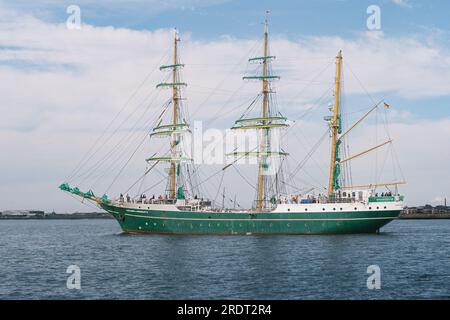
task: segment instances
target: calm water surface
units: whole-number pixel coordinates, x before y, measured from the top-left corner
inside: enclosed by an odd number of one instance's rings
[[[0,299],[220,299],[412,299],[431,298],[450,299],[450,220],[396,221],[385,227],[380,235],[326,236],[235,236],[222,237],[210,236],[161,236],[155,235],[137,236],[123,235],[114,220],[0,220]],[[74,264],[81,268],[81,290],[66,289],[67,267]],[[381,290],[368,290],[366,284],[368,275],[366,271],[369,265],[378,265],[381,269]]]

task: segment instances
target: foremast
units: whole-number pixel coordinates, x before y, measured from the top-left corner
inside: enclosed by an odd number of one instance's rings
[[[190,132],[188,124],[182,115],[181,104],[182,99],[181,88],[186,86],[187,84],[181,81],[180,70],[185,65],[180,63],[178,51],[178,45],[180,38],[177,31],[175,29],[173,41],[173,52],[172,63],[168,65],[164,65],[160,67],[160,71],[170,70],[171,74],[171,82],[163,82],[158,84],[156,88],[171,88],[172,92],[170,104],[172,105],[172,115],[170,123],[161,124],[162,120],[153,130],[150,136],[168,136],[170,139],[170,145],[169,156],[160,156],[148,158],[147,161],[163,161],[169,163],[168,174],[168,188],[167,190],[169,199],[184,199],[184,187],[179,178],[181,175],[181,162],[192,160],[184,155],[180,145],[183,134]]]
[[[145,160],[148,162],[154,162],[150,168],[146,170],[145,176],[158,162],[168,162],[170,165],[168,169],[168,183],[166,191],[168,195],[169,203],[174,203],[180,199],[185,199],[185,187],[187,187],[187,182],[183,176],[181,164],[192,160],[183,149],[183,139],[186,134],[191,132],[188,124],[186,120],[186,115],[182,105],[183,98],[181,89],[188,84],[182,82],[179,70],[185,66],[179,62],[178,48],[179,36],[175,29],[173,41],[173,56],[169,64],[160,66],[160,71],[170,71],[171,73],[166,82],[159,83],[155,88],[171,88],[171,98],[165,105],[164,109],[160,115],[155,126],[150,133],[150,137],[158,136],[170,138],[170,150],[163,155],[155,155]],[[108,198],[106,194],[101,197],[96,196],[93,191],[83,192],[77,187],[70,187],[67,181],[59,186],[61,190],[66,191],[80,197],[97,202],[100,205],[114,202]],[[167,123],[163,123],[163,118],[170,106],[173,112],[168,118]]]

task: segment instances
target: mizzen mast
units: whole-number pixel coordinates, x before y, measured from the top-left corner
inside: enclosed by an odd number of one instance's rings
[[[335,199],[335,192],[341,189],[368,188],[375,188],[379,186],[388,186],[404,184],[402,181],[398,182],[378,183],[363,185],[346,186],[348,185],[341,186],[340,176],[341,172],[341,165],[361,156],[365,155],[373,151],[392,143],[392,138],[386,141],[354,155],[348,156],[344,159],[340,159],[340,147],[343,142],[345,137],[370,114],[379,107],[380,103],[384,103],[386,109],[390,108],[388,104],[382,100],[376,104],[354,123],[350,128],[343,132],[342,123],[342,116],[340,112],[342,72],[342,51],[339,51],[336,60],[335,90],[334,95],[334,105],[332,111],[332,116],[324,117],[329,123],[331,134],[331,150],[330,171],[328,189],[328,193],[329,199]]]
[[[336,58],[336,66],[335,87],[334,100],[333,113],[330,125],[331,129],[331,151],[330,170],[328,190],[329,197],[332,198],[335,190],[339,188],[340,161],[339,154],[339,149],[341,141],[338,138],[338,134],[342,134],[342,129],[339,106],[340,107],[341,82],[342,62],[342,51],[339,52]]]

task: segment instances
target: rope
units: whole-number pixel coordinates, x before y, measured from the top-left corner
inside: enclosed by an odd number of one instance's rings
[[[158,68],[153,68],[147,75],[137,88],[127,100],[123,107],[119,111],[111,121],[110,121],[101,135],[88,150],[84,156],[81,159],[72,172],[67,178],[66,176],[66,181],[72,179],[91,158],[96,154],[99,149],[95,152],[87,159],[86,158],[101,140],[105,135],[108,130],[112,125],[115,121],[126,108],[139,91],[156,70]],[[167,54],[169,50],[167,50],[162,57],[158,63],[158,66]]]
[[[236,166],[232,165],[232,166],[246,183],[250,186],[256,191],[257,191],[257,190],[254,185],[251,184],[245,176],[244,177],[242,173],[241,175],[241,173],[237,168]]]
[[[217,191],[213,202],[216,203],[217,198],[220,191],[220,189],[222,185],[225,171],[222,171],[222,175],[219,186],[217,189]]]
[[[122,193],[128,193],[141,179],[142,181],[141,185],[139,189],[140,190],[141,190],[144,179],[149,172],[160,162],[158,161],[156,161],[150,168],[146,170],[144,174],[136,181],[124,192]],[[138,193],[140,193],[139,191]]]
[[[118,150],[120,145],[122,141],[127,140],[127,143],[123,149],[122,152],[117,155],[105,169],[103,173],[99,175],[97,179],[91,184],[91,190],[104,176],[110,172],[114,172],[120,164],[123,157],[127,155],[128,148],[132,146],[131,141],[132,143],[134,137],[141,131],[132,131],[128,135],[123,137],[121,141],[105,155],[102,159],[98,161],[95,167],[91,168],[91,174],[86,177],[81,181],[87,180],[92,173],[99,169],[103,162],[105,160],[111,156],[117,148]],[[154,121],[152,119],[142,126],[141,130],[145,132],[143,138],[144,140],[148,133],[146,129],[153,124],[150,123],[156,123],[159,119],[159,118]],[[168,107],[169,103],[163,111],[162,115]],[[161,148],[158,152],[162,149]]]
[[[157,186],[167,179],[168,178],[164,177],[162,179],[157,182],[157,183],[146,189],[141,193],[145,194],[148,191]]]
[[[191,114],[191,118],[192,117],[202,108],[204,104],[206,104],[213,95],[214,91],[218,89],[227,79],[242,63],[247,57],[250,52],[259,44],[257,40],[254,40],[254,44],[253,45],[243,57],[240,61],[240,63],[236,64],[234,68],[232,68],[228,74],[223,78],[211,93],[204,101],[200,103],[196,110]],[[228,103],[227,101],[226,104]]]
[[[114,153],[114,151],[118,149],[120,145],[126,141],[132,141],[131,137],[133,137],[136,133],[134,130],[142,120],[144,116],[148,111],[153,103],[157,99],[155,98],[149,106],[149,107],[144,109],[144,111],[132,127],[128,135],[123,136],[106,155],[102,157],[92,166],[88,170],[82,174],[77,177],[81,177],[85,175],[84,179],[81,180],[80,184],[86,181],[92,174],[92,173],[96,171],[102,163]],[[119,129],[119,128],[104,142],[102,146],[106,145],[106,144]],[[132,114],[133,114],[139,109],[135,109],[122,123],[121,125],[130,118]],[[97,152],[100,150],[98,148]],[[141,103],[139,106],[143,104]]]
[[[131,155],[127,161],[116,176],[115,177],[111,183],[106,190],[105,193],[107,193],[112,186],[128,164],[134,156],[137,151],[145,141],[145,140],[147,137],[146,135],[141,141],[138,146]]]
[[[69,193],[64,193],[66,194],[74,199],[78,202],[79,202],[84,205],[94,209],[96,210],[99,209],[99,208],[93,205],[89,202],[84,202],[84,198],[80,200],[80,198],[75,196],[74,195]],[[91,200],[87,199],[85,200],[89,201]]]
[[[305,157],[297,166],[292,173],[292,176],[295,177],[299,171],[306,164],[309,159],[313,159],[315,163],[319,168],[323,174],[325,174],[322,169],[318,164],[312,157],[315,152],[319,147],[322,143],[329,133],[329,129],[327,128],[325,132],[319,139],[316,143],[310,150]],[[301,143],[301,140],[294,134],[294,135]]]

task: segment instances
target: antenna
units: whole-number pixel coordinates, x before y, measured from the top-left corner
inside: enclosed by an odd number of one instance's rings
[[[222,209],[226,208],[225,207],[225,187],[223,188],[222,201]]]
[[[266,10],[265,21],[264,23],[265,27],[265,33],[268,33],[268,20],[270,12],[270,10]]]
[[[179,42],[181,40],[179,36],[178,31],[176,27],[174,27],[174,37],[175,41]]]

